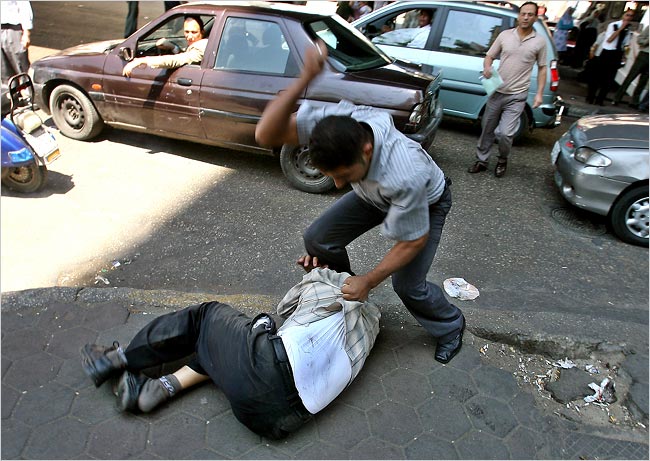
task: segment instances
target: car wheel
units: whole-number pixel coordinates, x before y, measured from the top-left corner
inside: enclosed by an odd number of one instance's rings
[[[649,240],[649,198],[648,185],[633,188],[624,193],[616,202],[613,207],[610,214],[610,222],[613,232],[622,240],[628,243],[643,246],[648,246]]]
[[[280,155],[281,168],[290,183],[295,187],[300,190],[311,193],[323,193],[329,191],[334,187],[334,183],[332,179],[324,175],[316,168],[311,163],[307,146],[295,146],[283,145]]]
[[[60,132],[68,137],[79,140],[89,140],[98,135],[102,130],[104,124],[91,100],[81,90],[69,85],[60,85],[54,89],[50,97],[50,107],[53,119]]]

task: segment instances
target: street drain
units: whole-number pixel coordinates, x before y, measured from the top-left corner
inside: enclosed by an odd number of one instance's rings
[[[551,212],[552,217],[557,223],[570,230],[588,236],[598,236],[606,234],[607,230],[605,224],[592,221],[593,217],[578,212],[579,210],[570,209],[565,207],[554,208]]]

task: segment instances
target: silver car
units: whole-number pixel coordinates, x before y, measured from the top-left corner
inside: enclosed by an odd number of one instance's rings
[[[551,155],[551,161],[555,168],[555,182],[564,198],[577,207],[608,217],[612,231],[623,241],[642,246],[649,246],[649,122],[648,115],[619,114],[587,116],[580,119],[555,143]]]

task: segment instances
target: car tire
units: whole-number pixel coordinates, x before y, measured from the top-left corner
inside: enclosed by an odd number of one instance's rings
[[[334,188],[334,181],[330,178],[324,175],[310,163],[308,146],[296,146],[284,145],[281,150],[280,157],[281,168],[288,181],[296,188],[305,192],[312,193],[324,193]]]
[[[648,185],[643,185],[632,188],[621,195],[615,203],[610,213],[610,224],[615,235],[625,242],[641,246],[648,246],[649,242],[648,236],[649,218],[649,200]]]
[[[104,123],[91,100],[80,90],[69,85],[60,85],[53,90],[50,97],[50,108],[54,122],[62,134],[70,138],[78,140],[89,140],[97,136],[103,129]]]
[[[39,191],[44,185],[47,179],[48,171],[45,166],[40,165],[35,161],[27,165],[19,167],[11,167],[4,171],[2,177],[2,184],[9,189],[21,193],[31,193]]]
[[[518,128],[513,137],[513,143],[518,143],[525,137],[527,132],[529,132],[529,128],[530,124],[528,116],[525,109],[520,116]]]

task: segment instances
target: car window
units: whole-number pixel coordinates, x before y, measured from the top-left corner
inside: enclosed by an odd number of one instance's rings
[[[465,11],[452,10],[449,11],[440,42],[440,51],[472,56],[484,57],[487,51],[502,29],[502,19],[499,17],[487,15],[483,13],[477,13]]]
[[[365,35],[372,40],[373,43],[378,44],[397,46],[403,46],[415,48],[424,48],[429,35],[435,10],[425,9],[411,9],[384,16],[366,25],[365,30]]]
[[[167,53],[162,51],[156,46],[156,42],[161,39],[165,39],[178,47],[178,51],[184,51],[187,47],[187,42],[184,36],[184,27],[185,15],[178,15],[171,18],[149,33],[139,38],[137,45],[136,57],[147,56],[153,56]],[[207,38],[215,17],[201,15],[200,17],[204,24],[205,38]]]
[[[222,70],[245,71],[260,73],[288,75],[297,75],[297,66],[290,50],[286,39],[279,25],[275,22],[243,18],[230,17],[226,20],[216,59],[215,68]]]
[[[337,16],[331,16],[305,24],[308,34],[314,39],[321,39],[326,44],[331,63],[341,71],[359,71],[381,67],[392,62],[390,58],[373,45],[358,31]]]

